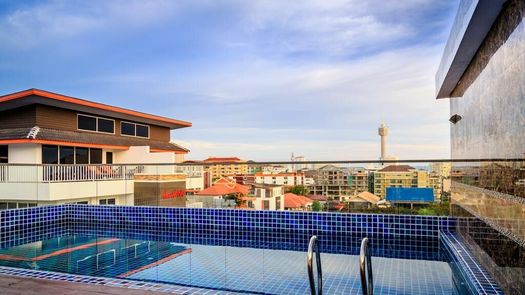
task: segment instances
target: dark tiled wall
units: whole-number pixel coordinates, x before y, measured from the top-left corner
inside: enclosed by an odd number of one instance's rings
[[[455,224],[454,218],[444,217],[361,214],[322,213],[278,211],[261,211],[149,207],[105,206],[65,205],[64,206],[46,207],[3,211],[1,226],[4,245],[33,241],[52,235],[73,234],[169,241],[173,242],[236,246],[305,251],[310,237],[317,234],[324,252],[357,254],[362,237],[370,237],[374,255],[390,257],[441,259],[439,253],[439,230],[451,230]],[[34,220],[41,220],[38,224],[30,225]]]
[[[17,245],[25,244],[41,240],[64,235],[69,233],[68,213],[65,206],[49,206],[47,207],[35,207],[23,209],[0,211],[0,248],[5,248]]]
[[[464,216],[457,219],[457,232],[461,237],[471,253],[487,270],[507,294],[525,294],[525,248],[521,245],[482,220],[474,216],[460,207],[456,207],[454,210],[456,214]]]

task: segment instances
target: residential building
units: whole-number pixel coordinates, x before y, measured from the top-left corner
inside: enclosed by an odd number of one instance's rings
[[[311,211],[313,202],[314,201],[304,196],[298,195],[291,193],[287,193],[285,194],[284,195],[284,208],[285,210],[296,211]]]
[[[430,166],[430,172],[436,173],[439,176],[443,178],[450,178],[451,172],[451,167],[452,167],[450,162],[440,162],[436,163],[431,163]]]
[[[238,184],[250,186],[256,183],[255,180],[256,178],[254,174],[237,174],[233,175],[229,175],[228,178],[233,180]]]
[[[182,162],[188,150],[169,141],[171,130],[192,126],[191,123],[85,100],[37,89],[30,89],[0,97],[0,159],[3,163],[14,164],[27,164],[23,166],[11,165],[0,165],[0,189],[2,193],[0,207],[17,207],[37,204],[55,204],[68,203],[133,205],[135,201],[135,190],[142,190],[141,186],[147,181],[149,186],[156,181],[152,175],[166,174],[176,175],[172,166],[152,169],[148,164]],[[173,182],[156,183],[159,192],[169,189],[185,189],[180,176],[173,176]],[[19,182],[23,178],[26,183],[35,183],[35,185],[26,185]],[[158,205],[162,199],[159,194],[156,199]],[[114,166],[110,164],[132,164],[124,166]]]
[[[248,174],[248,165],[247,161],[242,160],[236,157],[210,157],[202,161],[205,164],[210,164],[205,166],[206,171],[210,173],[213,180],[216,180],[230,175],[243,174]]]
[[[275,184],[284,186],[288,186],[305,185],[305,177],[304,173],[297,172],[287,173],[279,173],[269,174],[260,172],[255,174],[255,183],[260,184]]]
[[[218,180],[211,186],[192,195],[187,197],[188,207],[197,208],[241,208],[244,202],[252,201],[253,200],[248,200],[249,188],[248,186],[243,186],[228,178],[222,178]],[[253,206],[251,203],[246,206]]]
[[[374,173],[374,188],[373,193],[382,199],[386,198],[386,191],[388,187],[409,188],[411,187],[416,188],[433,188],[435,197],[438,198],[441,192],[441,187],[439,178],[427,171],[417,169],[408,165],[389,165],[375,172]]]
[[[367,191],[365,191],[351,197],[348,201],[351,208],[371,208],[376,206],[379,204],[377,203],[381,201],[381,198]]]
[[[348,174],[348,182],[350,186],[350,188],[354,194],[369,191],[369,172],[366,168],[362,167],[352,167],[348,169],[349,173]]]
[[[293,152],[291,156],[292,167],[291,171],[294,172],[302,171],[307,169],[307,165],[303,162],[306,162],[306,158],[303,156],[295,156]]]
[[[351,195],[353,191],[352,186],[349,182],[349,171],[337,166],[333,165],[325,165],[314,171],[309,171],[305,174],[312,177],[314,181],[313,185],[308,186],[310,194],[315,195],[323,195],[336,200],[342,195]]]
[[[257,210],[284,210],[284,187],[280,185],[268,184],[253,184],[253,194],[255,198],[253,202],[254,206],[252,207]]]

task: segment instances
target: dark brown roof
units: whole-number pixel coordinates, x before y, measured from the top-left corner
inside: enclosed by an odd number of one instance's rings
[[[85,112],[99,115],[128,120],[149,124],[167,127],[173,129],[193,126],[190,122],[183,121],[122,108],[77,98],[38,89],[29,89],[22,91],[0,96],[0,111],[12,109],[27,105],[37,104],[48,105],[72,110]]]
[[[310,198],[312,200],[322,201],[326,201],[328,200],[327,196],[321,195],[307,195],[306,197]]]
[[[154,140],[129,137],[125,137],[95,133],[81,132],[60,130],[43,128],[39,128],[39,130],[34,137],[30,137],[29,134],[32,128],[14,128],[12,129],[0,129],[0,140],[5,140],[28,139],[35,140],[58,141],[73,143],[86,144],[108,145],[129,147],[130,146],[148,146],[152,149],[180,152],[188,152],[188,150],[174,143]]]
[[[409,165],[389,165],[378,171],[381,172],[408,172],[412,170],[415,170],[415,168]]]

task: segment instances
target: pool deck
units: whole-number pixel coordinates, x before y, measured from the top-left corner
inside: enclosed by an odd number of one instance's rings
[[[88,284],[76,283],[30,278],[0,275],[0,293],[3,295],[28,294],[33,295],[92,295],[115,294],[138,295],[153,295],[166,294],[166,293],[115,287]]]

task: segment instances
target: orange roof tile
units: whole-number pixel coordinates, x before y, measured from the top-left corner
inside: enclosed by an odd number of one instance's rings
[[[284,196],[285,200],[284,205],[285,208],[300,208],[305,207],[312,204],[312,200],[304,196],[298,195],[291,193],[286,193]]]
[[[232,180],[223,177],[217,181],[210,187],[200,191],[194,195],[207,196],[221,196],[233,194],[241,194],[246,195],[249,191],[249,187],[239,184]]]
[[[415,170],[415,168],[409,165],[389,165],[378,171],[381,172],[407,172],[413,170]]]
[[[210,157],[202,161],[205,162],[210,163],[223,162],[245,162],[243,161],[237,157]]]

